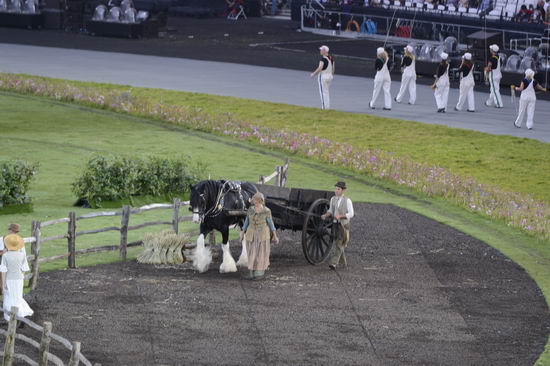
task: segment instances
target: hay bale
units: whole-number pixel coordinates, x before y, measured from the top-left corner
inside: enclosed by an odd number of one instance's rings
[[[190,237],[186,234],[177,235],[174,231],[166,230],[159,233],[147,233],[144,237],[143,242],[144,250],[138,255],[137,260],[140,263],[155,264],[179,264],[185,262],[185,258],[183,255],[182,251],[186,245],[190,243]]]

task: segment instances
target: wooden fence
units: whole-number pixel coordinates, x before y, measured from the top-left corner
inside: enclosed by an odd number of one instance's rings
[[[80,342],[72,342],[56,334],[52,333],[52,322],[45,322],[43,327],[25,318],[21,318],[16,315],[18,310],[16,307],[12,307],[9,315],[8,330],[0,329],[0,334],[5,335],[5,340],[4,349],[0,353],[3,358],[2,366],[11,366],[14,360],[19,360],[33,366],[47,366],[49,362],[57,366],[77,366],[81,363],[87,366],[101,366],[97,363],[93,364],[81,353],[81,346]],[[22,341],[38,350],[38,362],[28,356],[20,353],[15,353],[15,343],[16,339]],[[48,351],[52,340],[56,341],[65,347],[71,354],[68,363],[64,363],[61,358]],[[41,335],[40,341],[35,340],[22,334],[17,334],[17,321],[24,323],[30,328],[42,334]]]
[[[180,222],[191,221],[192,216],[180,216],[180,209],[189,203],[175,199],[172,204],[151,204],[136,208],[126,205],[119,211],[95,212],[77,216],[75,212],[70,212],[68,217],[46,221],[32,221],[32,236],[24,239],[26,243],[31,243],[31,254],[26,257],[31,265],[31,272],[24,277],[29,281],[30,289],[35,289],[38,283],[39,275],[40,264],[67,258],[69,268],[76,268],[76,255],[118,250],[121,260],[127,260],[127,248],[141,245],[142,241],[128,242],[128,232],[150,226],[163,225],[171,225],[173,230],[178,234]],[[120,239],[118,244],[76,250],[76,239],[81,236],[101,233],[115,230],[120,233]],[[171,220],[147,222],[135,225],[130,225],[130,220],[133,215],[157,209],[168,209],[172,210]],[[90,230],[77,231],[77,225],[79,221],[103,217],[111,217],[114,216],[121,216],[120,226],[113,226]],[[60,239],[67,239],[67,252],[62,254],[49,257],[40,257],[41,246],[46,242]],[[267,177],[260,176],[258,184],[264,184],[274,179],[277,186],[284,186],[286,183],[289,165],[288,159],[284,165],[276,167],[275,171]],[[66,234],[42,237],[41,232],[43,228],[61,224],[67,224],[67,230]],[[210,237],[210,244],[216,243],[213,231]]]

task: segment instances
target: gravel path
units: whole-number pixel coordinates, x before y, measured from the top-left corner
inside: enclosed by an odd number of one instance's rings
[[[444,365],[532,365],[542,351],[550,330],[550,319],[547,305],[538,287],[523,269],[487,245],[444,225],[398,207],[379,204],[356,204],[357,217],[353,221],[352,242],[348,252],[349,267],[333,272],[326,265],[312,266],[306,263],[299,244],[299,233],[283,233],[281,244],[272,248],[272,266],[264,282],[242,280],[241,273],[219,275],[216,262],[206,274],[197,274],[186,264],[179,266],[151,266],[132,262],[44,273],[31,305],[37,310],[36,319],[53,321],[55,332],[74,340],[81,340],[83,353],[92,360],[107,365]],[[234,243],[233,253],[236,258],[240,248]]]

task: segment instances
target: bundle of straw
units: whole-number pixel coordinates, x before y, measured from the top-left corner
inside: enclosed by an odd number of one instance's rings
[[[144,236],[143,242],[144,250],[138,255],[137,260],[140,263],[155,264],[179,264],[185,262],[185,258],[182,251],[190,242],[190,237],[185,234],[176,234],[174,231],[166,230],[159,233],[149,233]]]

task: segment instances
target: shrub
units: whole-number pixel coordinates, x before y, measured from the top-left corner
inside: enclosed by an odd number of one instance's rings
[[[38,165],[37,163],[31,163],[21,160],[15,160],[11,161],[0,161],[0,209],[10,205],[18,205],[30,203],[30,198],[26,195],[32,179],[35,175],[37,171]]]
[[[171,198],[184,195],[189,192],[190,185],[197,183],[205,174],[206,167],[201,163],[192,164],[189,158],[173,158],[151,157],[145,159],[120,156],[110,156],[94,155],[87,163],[82,173],[73,184],[73,191],[80,201],[85,200],[91,207],[101,207],[103,201],[117,201],[129,199],[134,196],[149,196]]]

